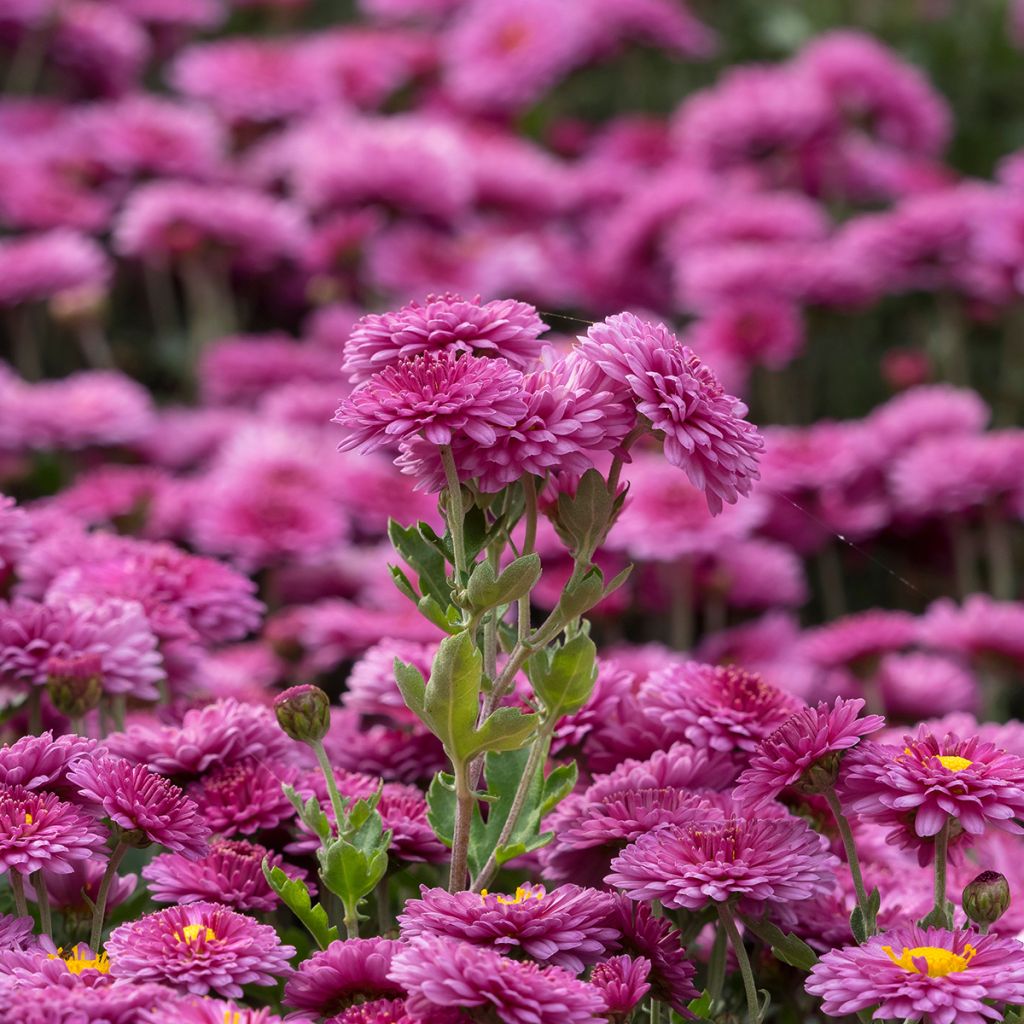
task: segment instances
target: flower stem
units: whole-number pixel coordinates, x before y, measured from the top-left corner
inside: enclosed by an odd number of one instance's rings
[[[848,820],[843,812],[834,788],[829,788],[824,793],[842,841],[854,886],[857,902],[864,920],[868,938],[874,934],[874,924],[870,911],[870,907],[852,831]]]
[[[728,942],[728,935],[725,927],[719,926],[716,930],[715,937],[710,956],[706,982],[706,987],[711,997],[712,1005],[720,999],[724,983]]]
[[[527,555],[533,552],[535,546],[536,538],[538,511],[538,502],[536,484],[534,477],[528,474],[523,477],[521,482],[525,501],[525,537],[521,555]],[[528,593],[518,599],[518,616],[517,621],[518,639],[521,643],[527,639],[530,629],[530,594]]]
[[[16,917],[22,917],[29,916],[26,902],[23,876],[17,871],[12,869],[9,873],[10,880],[15,907]]]
[[[456,814],[453,832],[452,853],[450,868],[449,891],[453,893],[464,890],[467,882],[468,866],[468,849],[474,804],[473,793],[469,783],[467,765],[461,762],[454,764],[456,799]]]
[[[951,819],[947,817],[945,824],[935,838],[934,863],[934,901],[933,914],[937,917],[941,915],[945,915],[946,907],[948,852],[948,845]]]
[[[344,805],[337,784],[333,769],[329,763],[325,749],[320,739],[310,744],[313,750],[326,783],[327,789],[335,819],[337,834],[341,834],[346,819]]]
[[[359,938],[359,917],[357,907],[358,901],[350,904],[346,902],[343,904],[344,908],[343,924],[346,930],[346,937],[350,939]]]
[[[497,856],[499,849],[507,844],[513,833],[524,806],[538,768],[546,757],[550,744],[554,723],[550,723],[536,736],[507,817],[494,848],[471,886],[472,891],[478,892],[487,887],[490,883],[498,869]]]
[[[111,854],[97,894],[97,898],[94,906],[90,942],[91,948],[97,956],[101,949],[103,926],[110,889],[121,861],[129,848],[123,841],[119,841]]]
[[[751,964],[742,939],[739,933],[730,909],[726,903],[719,905],[718,910],[721,922],[727,933],[738,963],[743,981],[748,1010],[749,1024],[760,1024],[760,1004]]]
[[[36,871],[32,877],[33,885],[36,895],[36,900],[39,911],[41,933],[52,937],[52,918],[49,897],[43,876],[41,871]]]
[[[466,570],[466,559],[464,535],[464,519],[465,515],[462,497],[461,484],[459,480],[452,450],[450,445],[440,445],[440,451],[447,483],[447,495],[448,499],[447,512],[448,526],[451,533],[455,564],[456,585],[461,588]]]

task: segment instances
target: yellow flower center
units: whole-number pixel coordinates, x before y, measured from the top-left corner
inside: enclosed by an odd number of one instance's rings
[[[949,772],[959,772],[971,766],[973,761],[959,756],[949,755],[940,755],[936,758]]]
[[[882,947],[893,963],[911,973],[922,973],[916,962],[924,961],[926,965],[926,974],[930,977],[940,977],[965,971],[978,951],[972,946],[966,943],[962,956],[942,947],[929,946],[909,948],[905,947],[898,958],[890,946]]]
[[[180,932],[174,932],[174,937],[190,945],[197,942],[201,936],[207,941],[215,940],[217,934],[210,928],[200,924],[186,925]]]
[[[29,812],[25,812],[25,824],[30,825],[33,823],[33,815]]]
[[[48,954],[49,960],[63,959],[71,973],[79,975],[86,970],[95,970],[105,974],[109,973],[110,967],[109,959],[106,953],[102,952],[98,956],[90,957],[85,956],[86,950],[77,943],[65,957],[62,947],[58,949],[56,954]]]
[[[241,1024],[241,1014],[239,1011],[225,1010],[223,1018],[223,1024]]]
[[[530,899],[540,899],[544,896],[542,892],[523,887],[517,887],[514,897],[510,897],[500,894],[495,894],[494,898],[499,904],[506,905],[517,905],[525,902]],[[482,902],[486,902],[486,898],[491,895],[487,889],[483,889],[480,894]]]

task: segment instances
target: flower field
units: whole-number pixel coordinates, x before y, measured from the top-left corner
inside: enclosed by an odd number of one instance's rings
[[[1024,1023],[1024,3],[1002,0],[0,0],[0,1024],[911,1024]]]

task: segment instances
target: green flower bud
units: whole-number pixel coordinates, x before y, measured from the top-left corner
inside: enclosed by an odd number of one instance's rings
[[[96,654],[80,654],[65,658],[51,656],[46,666],[48,677],[47,686],[50,699],[55,709],[70,718],[77,719],[98,706],[103,694],[101,658]]]
[[[284,690],[274,701],[274,707],[278,722],[285,733],[293,739],[312,744],[320,742],[329,729],[330,721],[330,702],[326,693],[317,686],[305,684]]]
[[[1006,911],[1010,903],[1010,891],[1007,879],[1000,873],[992,871],[985,871],[980,874],[964,888],[962,896],[962,906],[968,918],[980,925],[990,925],[999,919]]]

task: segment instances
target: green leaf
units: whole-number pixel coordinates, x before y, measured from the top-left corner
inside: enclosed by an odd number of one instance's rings
[[[428,820],[439,841],[450,848],[453,843],[454,825],[456,810],[456,798],[454,790],[454,776],[439,771],[432,781],[427,791]]]
[[[616,495],[611,491],[601,473],[592,468],[581,477],[574,496],[564,493],[559,495],[553,518],[556,529],[566,542],[576,559],[589,560],[606,535],[616,510]]]
[[[543,702],[549,719],[555,719],[578,710],[584,706],[590,698],[596,679],[596,648],[592,640],[583,633],[579,633],[549,655],[539,658],[531,658],[527,670],[535,692]]]
[[[693,1015],[699,1019],[708,1020],[712,1019],[710,1014],[713,1000],[710,991],[705,989],[699,998],[694,999],[689,1002],[687,1008]]]
[[[743,920],[746,927],[771,947],[775,957],[781,961],[804,971],[808,971],[817,964],[818,958],[813,949],[792,933],[785,933],[766,918],[757,919],[744,916]]]
[[[424,704],[426,683],[420,671],[410,664],[404,663],[397,656],[394,660],[394,671],[397,684],[407,707],[421,720],[426,721]]]
[[[578,776],[578,767],[575,761],[555,767],[545,780],[543,799],[539,807],[538,815],[541,820],[548,814],[566,797],[575,789]]]
[[[443,631],[452,634],[459,632],[462,628],[461,617],[457,609],[449,604],[445,610],[434,597],[429,595],[420,598],[417,604],[417,608],[424,617]]]
[[[603,599],[605,592],[604,579],[600,569],[592,565],[589,570],[579,579],[570,579],[560,596],[558,610],[563,621],[570,621],[583,615]]]
[[[402,594],[410,599],[415,603],[419,601],[419,596],[405,572],[398,566],[389,563],[388,567],[397,588]]]
[[[280,867],[270,868],[267,859],[263,858],[262,869],[269,886],[307,929],[321,949],[326,949],[328,945],[339,937],[337,928],[330,925],[326,911],[319,903],[313,905],[308,889],[302,880],[288,877]]]
[[[338,839],[323,846],[318,853],[320,868],[320,877],[324,885],[346,905],[355,906],[371,892],[387,868],[387,850],[376,850],[368,853],[344,839]],[[383,871],[379,869],[383,855]]]
[[[472,752],[476,721],[479,711],[479,699],[482,675],[482,656],[467,630],[442,640],[434,659],[429,679],[425,688],[423,709],[427,725],[442,742],[453,762],[462,762]]]
[[[304,802],[293,787],[288,784],[282,784],[282,790],[296,812],[299,818],[322,842],[332,835],[331,825],[318,800],[315,796],[311,796]]]
[[[953,930],[954,912],[954,905],[947,900],[943,908],[933,908],[928,914],[918,922],[919,927],[926,929],[929,928],[940,928],[948,930]]]
[[[537,729],[538,715],[526,714],[517,708],[505,707],[496,710],[483,722],[479,730],[474,733],[472,749],[469,756],[485,751],[508,751],[520,749],[535,735]]]
[[[539,555],[532,553],[516,559],[496,577],[494,567],[487,561],[479,563],[471,574],[466,588],[470,609],[479,612],[509,604],[528,594],[536,584],[541,574],[541,561]]]
[[[389,520],[388,535],[393,547],[405,561],[417,574],[421,595],[433,597],[441,608],[446,608],[451,602],[451,589],[447,579],[447,569],[445,557],[431,544],[424,539],[422,529],[426,524],[421,523],[411,528],[403,527],[394,520]]]

